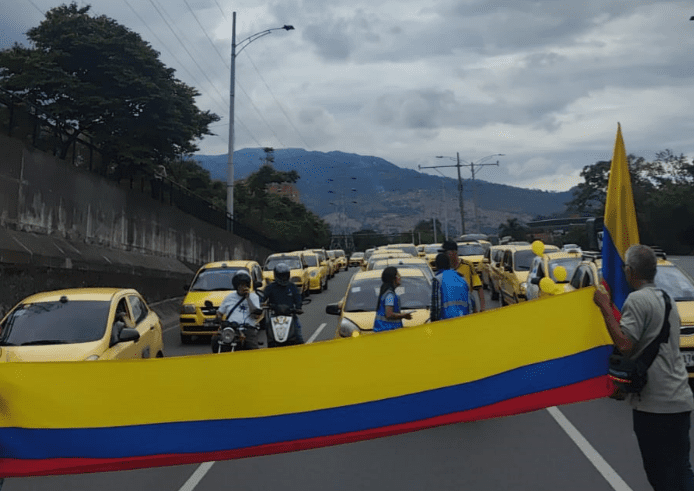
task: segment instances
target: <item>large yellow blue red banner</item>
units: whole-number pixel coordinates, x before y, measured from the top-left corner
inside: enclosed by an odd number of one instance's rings
[[[459,318],[367,336],[284,348],[147,360],[0,364],[0,477],[108,471],[239,458],[319,447],[396,434],[446,424],[504,416],[610,395],[612,387],[606,376],[612,345],[601,314],[593,302],[593,288]]]

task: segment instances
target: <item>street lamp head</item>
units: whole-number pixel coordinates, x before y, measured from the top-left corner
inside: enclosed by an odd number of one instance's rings
[[[292,30],[294,30],[294,27],[291,25],[284,25],[285,26],[281,27],[287,31]]]

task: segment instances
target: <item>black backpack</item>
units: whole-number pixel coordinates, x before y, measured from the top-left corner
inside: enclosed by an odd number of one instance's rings
[[[661,343],[668,343],[670,328],[669,317],[672,308],[670,298],[664,290],[658,290],[662,292],[665,302],[665,315],[663,325],[659,334],[643,351],[637,359],[631,359],[621,354],[615,349],[614,353],[610,356],[609,363],[608,376],[621,391],[625,393],[640,393],[647,383],[647,371],[657,355]]]

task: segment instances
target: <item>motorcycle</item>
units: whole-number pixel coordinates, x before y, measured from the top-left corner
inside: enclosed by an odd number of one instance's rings
[[[214,353],[225,353],[248,349],[254,349],[246,343],[247,338],[246,333],[251,330],[257,331],[258,327],[245,324],[241,325],[233,321],[219,320],[219,332],[212,337],[212,349]]]
[[[302,344],[298,338],[297,325],[298,319],[297,315],[300,311],[291,306],[285,305],[270,305],[264,306],[267,323],[266,329],[268,348]]]

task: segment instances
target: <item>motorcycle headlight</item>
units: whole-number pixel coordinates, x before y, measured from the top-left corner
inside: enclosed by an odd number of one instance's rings
[[[229,327],[222,329],[221,335],[221,339],[223,343],[227,344],[231,344],[233,341],[235,337],[235,332],[233,328]]]
[[[193,304],[183,304],[181,309],[181,313],[184,314],[195,314],[196,310],[196,306]]]
[[[343,318],[340,324],[339,328],[339,332],[340,336],[344,338],[355,337],[360,334],[360,330],[358,326],[354,323],[348,319]]]

